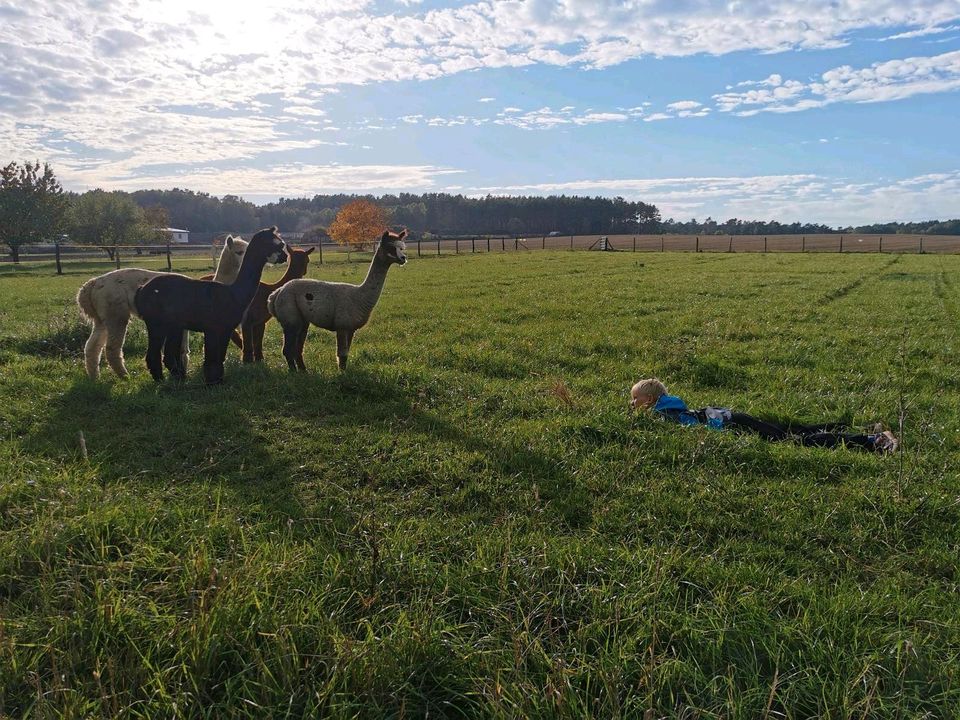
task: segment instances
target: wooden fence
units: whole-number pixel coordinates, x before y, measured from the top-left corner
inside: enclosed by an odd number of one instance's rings
[[[453,238],[433,237],[407,240],[407,255],[420,257],[439,255],[547,250],[638,252],[763,253],[930,253],[960,253],[960,236],[932,235],[875,235],[853,234],[779,235],[603,235],[528,236],[520,237],[481,235]],[[174,258],[209,258],[214,265],[222,247],[222,243],[201,244],[121,245],[77,245],[57,243],[43,246],[29,246],[21,249],[20,261],[54,261],[58,275],[62,274],[64,262],[93,261],[110,262],[116,266],[133,265],[150,256],[165,258],[167,271],[174,270]],[[315,262],[323,263],[324,254],[347,252],[346,248],[325,243],[320,248]],[[0,260],[9,262],[13,259],[7,255]]]
[[[960,236],[907,235],[823,234],[813,235],[581,235],[519,237],[493,236],[419,239],[407,241],[408,255],[414,248],[417,256],[487,252],[499,252],[543,250],[598,250],[640,252],[822,252],[849,253],[859,252],[908,253],[960,253]]]

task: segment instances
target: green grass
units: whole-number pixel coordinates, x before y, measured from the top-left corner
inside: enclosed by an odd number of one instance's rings
[[[957,337],[960,257],[539,253],[416,259],[391,273],[371,323],[356,335],[348,373],[336,372],[333,336],[315,329],[307,342],[307,375],[287,374],[275,322],[268,328],[266,367],[244,367],[232,349],[224,387],[204,389],[198,375],[203,350],[194,336],[191,374],[184,386],[152,384],[144,368],[142,323],[132,322],[125,349],[132,378],[86,380],[81,363],[86,330],[77,319],[72,296],[94,269],[71,266],[62,278],[43,266],[0,273],[0,717],[493,717],[876,718],[955,717],[960,713],[960,507]],[[893,457],[763,442],[755,437],[680,427],[626,413],[628,386],[653,374],[694,405],[720,404],[771,417],[887,424],[903,435],[905,452]],[[359,282],[365,264],[312,267],[310,276]]]

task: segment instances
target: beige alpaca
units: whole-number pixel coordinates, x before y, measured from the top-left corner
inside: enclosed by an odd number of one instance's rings
[[[84,352],[86,372],[92,380],[98,377],[101,358],[105,351],[107,362],[119,378],[128,375],[124,362],[123,345],[130,317],[137,315],[134,303],[135,292],[149,280],[164,273],[136,268],[124,268],[109,272],[89,280],[78,291],[76,300],[82,314],[92,325],[91,333],[85,345]],[[220,255],[214,280],[226,284],[232,283],[236,278],[247,244],[243,239],[228,236]],[[188,343],[184,337],[183,350],[184,368],[188,359]]]
[[[341,370],[346,369],[349,350],[355,332],[367,323],[382,292],[387,272],[392,264],[404,265],[406,261],[404,238],[407,234],[405,229],[399,235],[386,230],[379,242],[364,282],[359,285],[303,279],[292,280],[268,296],[268,310],[279,321],[284,333],[283,353],[291,370],[304,370],[303,347],[310,324],[336,332],[338,365]]]

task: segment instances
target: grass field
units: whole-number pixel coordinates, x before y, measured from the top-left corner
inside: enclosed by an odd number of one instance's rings
[[[960,715],[960,507],[957,333],[960,316],[959,256],[544,253],[415,259],[392,273],[371,323],[356,335],[348,373],[336,372],[333,336],[314,329],[307,343],[307,375],[287,374],[275,322],[268,330],[266,367],[243,367],[232,349],[223,388],[202,387],[197,337],[188,383],[155,385],[145,372],[143,323],[134,320],[125,348],[132,378],[87,381],[80,362],[87,329],[78,320],[72,296],[94,269],[72,266],[63,278],[44,267],[0,270],[0,717],[263,717],[944,718]],[[689,429],[626,414],[628,386],[654,374],[694,405],[720,404],[771,417],[887,424],[904,437],[904,452],[889,457],[767,443],[731,433]],[[310,276],[359,282],[366,265],[342,263],[311,268]]]

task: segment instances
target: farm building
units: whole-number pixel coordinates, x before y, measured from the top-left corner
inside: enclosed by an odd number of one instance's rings
[[[167,234],[171,243],[189,243],[189,230],[171,228],[167,228],[162,228],[163,232],[167,233]]]

